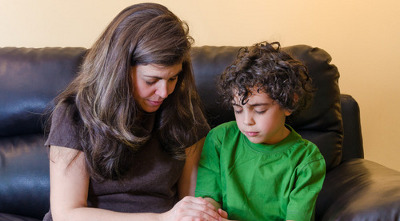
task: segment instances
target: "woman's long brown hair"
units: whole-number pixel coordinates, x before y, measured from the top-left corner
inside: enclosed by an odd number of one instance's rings
[[[185,159],[184,149],[197,134],[196,128],[201,121],[197,119],[194,113],[194,107],[199,106],[199,98],[196,91],[192,71],[189,51],[193,40],[188,34],[188,26],[165,7],[154,3],[144,3],[128,7],[118,14],[105,30],[86,55],[78,76],[56,100],[57,104],[56,108],[64,103],[75,103],[79,116],[82,120],[79,129],[79,135],[89,171],[93,177],[100,180],[121,178],[126,170],[127,153],[135,152],[153,136],[158,136],[164,149],[176,159]],[[132,87],[131,70],[132,66],[137,65],[156,64],[166,66],[170,66],[182,62],[183,68],[174,91],[165,101],[157,112],[157,116],[154,133],[147,132],[137,125],[139,111],[132,96],[133,86]]]

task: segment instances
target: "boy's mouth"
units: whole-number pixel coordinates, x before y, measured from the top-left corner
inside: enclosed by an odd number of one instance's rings
[[[245,132],[246,136],[250,137],[254,137],[258,135],[260,133],[256,132],[247,131]]]

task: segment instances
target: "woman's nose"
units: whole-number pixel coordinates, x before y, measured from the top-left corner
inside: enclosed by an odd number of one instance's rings
[[[164,98],[164,99],[168,97],[169,93],[168,88],[168,83],[163,81],[160,81],[155,93],[162,98]]]

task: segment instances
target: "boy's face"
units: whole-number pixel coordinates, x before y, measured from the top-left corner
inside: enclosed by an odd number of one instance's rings
[[[253,143],[257,143],[274,144],[279,142],[285,138],[290,132],[285,126],[285,118],[291,114],[290,112],[281,108],[279,104],[270,98],[268,94],[260,91],[252,90],[252,95],[248,97],[248,102],[244,105],[241,104],[240,99],[237,95],[234,97],[233,106],[238,127],[243,134]]]

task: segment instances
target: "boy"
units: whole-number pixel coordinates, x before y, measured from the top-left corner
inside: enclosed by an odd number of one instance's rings
[[[229,214],[229,219],[242,220],[312,220],[317,196],[321,189],[325,175],[325,161],[316,145],[304,139],[289,126],[285,123],[286,117],[306,106],[312,92],[311,82],[305,66],[280,50],[280,46],[277,42],[270,44],[265,42],[240,50],[237,59],[224,72],[220,78],[220,90],[225,103],[233,106],[236,121],[225,123],[214,128],[207,136],[199,164],[196,192],[196,197],[203,197],[212,202],[217,208],[221,208]],[[219,210],[221,214],[225,212]]]

